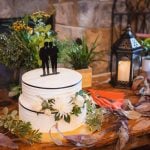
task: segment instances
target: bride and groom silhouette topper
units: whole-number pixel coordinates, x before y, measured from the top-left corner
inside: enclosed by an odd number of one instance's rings
[[[58,74],[57,69],[57,56],[58,50],[57,46],[53,45],[53,42],[45,42],[44,45],[45,46],[41,48],[39,52],[39,56],[42,62],[43,75],[40,76],[43,76],[57,74]],[[51,61],[52,73],[50,73],[49,68],[49,60]],[[47,69],[47,73],[46,71]]]

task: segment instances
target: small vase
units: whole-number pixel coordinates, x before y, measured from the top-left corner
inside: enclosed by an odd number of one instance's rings
[[[92,85],[92,68],[88,67],[90,68],[84,69],[75,70],[78,72],[82,75],[82,88],[85,88],[93,86]]]
[[[150,72],[150,56],[146,56],[148,57],[143,57],[142,60],[142,70],[146,72]]]

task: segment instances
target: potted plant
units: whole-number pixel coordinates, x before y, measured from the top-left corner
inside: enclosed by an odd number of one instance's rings
[[[85,37],[81,38],[83,39],[78,38],[74,41],[69,42],[65,42],[65,47],[63,44],[63,51],[65,48],[65,52],[60,52],[60,54],[63,58],[63,62],[68,62],[72,68],[76,70],[77,71],[82,74],[82,86],[83,88],[90,87],[92,84],[92,69],[89,65],[95,60],[95,55],[99,52],[96,52],[94,51],[97,46],[97,41],[98,37],[90,46],[88,46],[87,41]],[[61,51],[61,48],[60,49]]]
[[[39,11],[29,15],[25,15],[22,19],[22,20],[14,22],[12,25],[12,28],[14,32],[16,32],[19,38],[23,39],[23,40],[27,46],[34,54],[33,53],[32,58],[34,61],[35,59],[38,64],[39,67],[41,64],[41,62],[39,58],[39,51],[41,47],[43,47],[45,42],[55,41],[56,37],[56,36],[55,32],[51,30],[51,27],[53,27],[49,24],[47,24],[47,21],[50,17],[50,15],[44,12],[40,11]]]
[[[142,39],[141,43],[144,49],[143,53],[141,54],[143,55],[142,60],[142,70],[146,72],[150,72],[150,38],[147,38],[143,40]]]
[[[31,70],[31,69],[39,67],[41,64],[39,57],[39,50],[44,44],[44,42],[54,41],[56,39],[56,35],[54,33],[51,29],[51,25],[50,24],[46,24],[45,21],[51,16],[43,12],[38,12],[24,17],[23,18],[12,23],[12,26],[10,27],[11,31],[10,34],[5,34],[7,33],[0,34],[0,64],[3,64],[13,72],[13,76],[14,78],[10,81],[12,81],[18,84],[19,79],[20,75],[20,70]]]
[[[35,64],[31,61],[30,63],[30,50],[22,40],[22,39],[19,38],[15,32],[10,33],[12,34],[0,34],[0,63],[4,65],[8,68],[9,68],[11,75],[12,79],[11,77],[10,82],[17,83],[19,78],[19,73],[21,66],[28,67]]]

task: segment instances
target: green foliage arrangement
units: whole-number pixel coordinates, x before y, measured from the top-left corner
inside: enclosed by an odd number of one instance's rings
[[[88,46],[87,41],[85,37],[83,37],[80,44],[75,41],[65,41],[58,44],[59,50],[60,50],[61,62],[66,62],[71,65],[71,67],[77,70],[77,69],[81,69],[88,68],[88,67],[90,64],[91,63],[95,60],[95,56],[100,53],[93,50],[95,50],[97,46],[97,44],[98,36],[95,40],[90,46]]]
[[[69,62],[75,70],[76,69],[81,69],[88,68],[89,64],[93,61],[96,54],[96,52],[94,52],[94,51],[96,47],[97,37],[96,39],[89,49],[88,45],[87,47],[87,42],[86,38],[83,37],[81,40],[81,45],[75,42],[73,43],[72,48],[67,54],[69,57]]]
[[[57,42],[58,50],[59,48],[58,59],[59,63],[66,65],[64,66],[69,66],[68,61],[69,58],[68,55],[66,55],[68,52],[68,50],[69,52],[73,45],[73,42],[68,40],[58,40]]]
[[[40,11],[30,15],[26,15],[20,20],[18,20],[12,24],[11,29],[11,33],[9,34],[1,34],[0,37],[0,63],[1,63],[12,69],[25,68],[29,70],[35,68],[39,67],[41,64],[41,62],[39,58],[39,50],[44,44],[44,42],[55,41],[56,37],[56,34],[51,30],[51,26],[50,24],[46,24],[47,20],[50,16],[49,14]]]
[[[140,42],[144,49],[143,54],[144,56],[148,56],[149,55],[150,57],[150,38],[146,38],[146,39],[140,41]]]
[[[37,66],[36,59],[33,59],[34,51],[31,51],[27,46],[23,38],[22,38],[15,32],[10,33],[12,34],[1,34],[0,37],[0,63],[4,64],[6,66],[11,69],[19,69],[20,67],[29,68],[35,68],[33,67]]]
[[[19,137],[19,139],[27,142],[33,144],[31,143],[39,142],[41,138],[41,133],[37,130],[33,130],[30,123],[29,122],[25,122],[21,120],[18,119],[17,111],[15,110],[14,110],[11,112],[8,111],[8,108],[5,107],[3,110],[3,114],[1,115],[0,116],[0,128],[6,129],[7,130],[12,134],[18,137]]]

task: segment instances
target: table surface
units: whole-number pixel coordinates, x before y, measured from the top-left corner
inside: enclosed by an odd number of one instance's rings
[[[146,117],[142,117],[136,120],[129,120],[128,124],[129,128],[130,139],[126,145],[125,150],[126,150],[139,147],[145,145],[149,145],[148,148],[150,145],[150,118]],[[93,78],[92,88],[105,90],[110,91],[112,91],[125,92],[126,96],[126,98],[129,98],[132,103],[135,104],[139,99],[139,97],[134,94],[130,89],[121,89],[113,88],[110,84],[106,83],[103,82],[103,81],[108,79],[108,76],[104,77],[99,77]],[[98,141],[96,145],[92,148],[84,148],[82,149],[107,150],[113,150],[115,146],[117,139],[117,135],[115,132],[111,132],[103,136],[102,140]],[[28,145],[20,142],[19,144],[18,142],[19,148],[21,150],[45,150],[49,149],[54,150],[70,150],[74,148],[76,148],[72,146],[70,147],[62,146],[64,147],[59,147],[54,144],[50,144],[48,143],[43,144],[37,143],[39,144]],[[8,108],[11,110],[12,110],[18,107],[17,100],[8,98],[8,91],[5,89],[0,89],[0,100],[1,104],[5,105],[6,103],[3,104],[2,102],[8,102]],[[111,123],[102,128],[102,130],[110,126],[111,124]],[[1,150],[8,150],[8,148],[6,148],[0,147]],[[4,106],[1,105],[0,108],[0,112]]]

